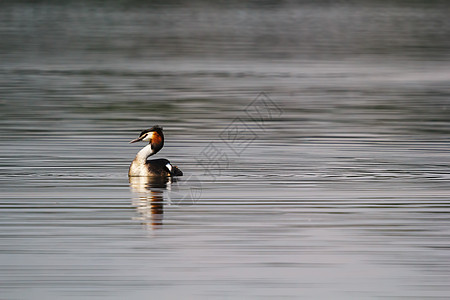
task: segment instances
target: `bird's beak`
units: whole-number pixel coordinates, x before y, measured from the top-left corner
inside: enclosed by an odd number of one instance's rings
[[[133,143],[141,141],[145,136],[144,134],[143,136],[139,137],[138,138],[133,140],[129,142],[130,144]]]

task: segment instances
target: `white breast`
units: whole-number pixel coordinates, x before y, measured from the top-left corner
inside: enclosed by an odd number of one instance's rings
[[[128,174],[130,176],[149,176],[149,174],[148,167],[144,164],[142,164],[138,163],[134,160],[130,166]]]
[[[146,162],[147,157],[148,157],[153,154],[153,150],[150,144],[149,144],[139,151],[130,166],[128,174],[130,176],[150,176],[149,171]]]

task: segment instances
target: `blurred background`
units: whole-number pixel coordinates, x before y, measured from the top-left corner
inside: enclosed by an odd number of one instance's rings
[[[0,1],[0,173],[0,285],[4,299],[67,299],[83,297],[117,299],[146,296],[208,298],[247,297],[386,298],[445,298],[450,291],[449,217],[450,117],[450,6],[447,1],[132,1]],[[186,174],[176,182],[131,182],[127,178],[128,165],[140,147],[127,144],[143,130],[157,124],[164,127],[166,146],[157,156],[168,158]]]

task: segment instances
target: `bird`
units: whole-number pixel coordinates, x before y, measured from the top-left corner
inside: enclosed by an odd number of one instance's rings
[[[134,139],[129,143],[144,142],[150,143],[139,151],[129,167],[128,176],[131,177],[147,177],[158,176],[165,177],[182,176],[183,172],[178,167],[171,164],[169,160],[163,158],[157,159],[147,160],[147,158],[159,152],[164,147],[164,139],[163,128],[157,125],[152,127],[141,132],[138,138]]]

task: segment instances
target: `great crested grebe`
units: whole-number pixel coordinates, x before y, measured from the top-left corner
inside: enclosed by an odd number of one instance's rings
[[[147,160],[148,157],[155,154],[163,148],[164,142],[164,137],[162,128],[157,125],[149,129],[143,130],[138,138],[129,142],[133,143],[141,141],[148,142],[150,143],[139,151],[130,166],[128,176],[133,177],[168,176],[182,176],[183,174],[181,170],[177,167],[172,165],[167,159],[159,159]]]

